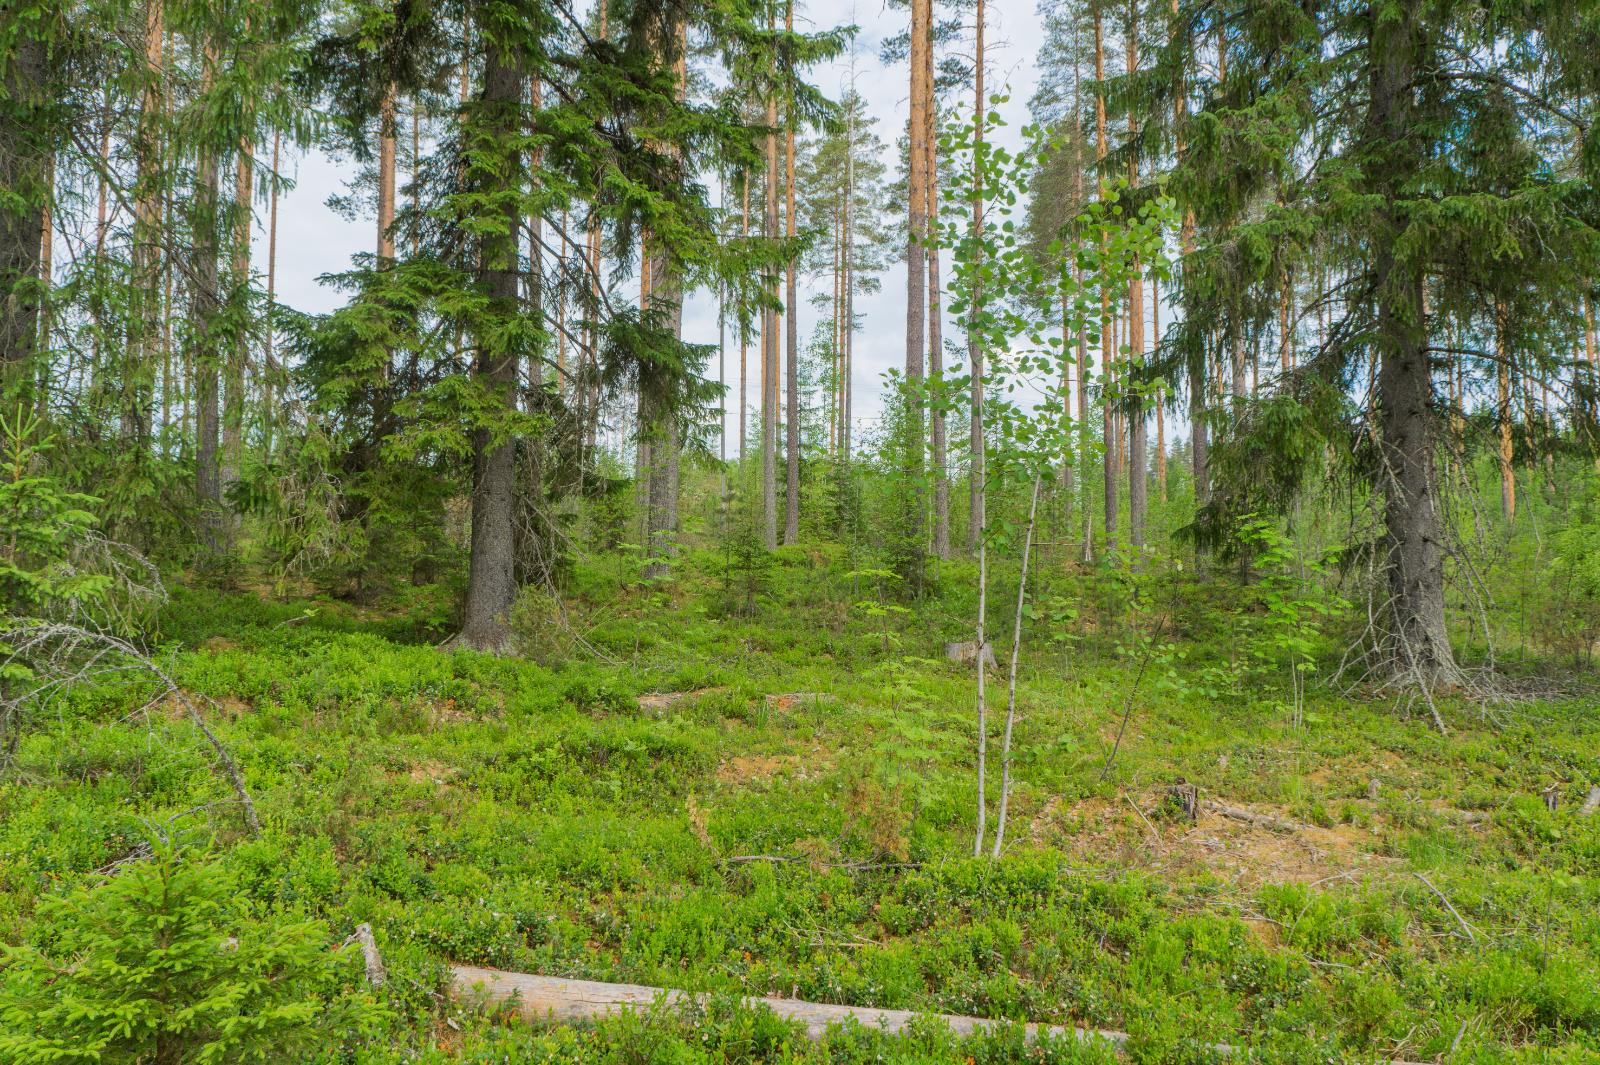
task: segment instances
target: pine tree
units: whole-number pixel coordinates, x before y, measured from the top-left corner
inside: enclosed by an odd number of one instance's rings
[[[1285,8],[1235,2],[1201,9],[1180,0],[1160,87],[1184,144],[1172,186],[1195,217],[1200,239],[1183,270],[1183,319],[1171,335],[1170,358],[1190,361],[1218,334],[1229,341],[1236,419],[1211,455],[1215,483],[1200,524],[1217,543],[1241,514],[1288,500],[1330,441],[1366,437],[1354,467],[1379,498],[1385,536],[1371,547],[1384,582],[1374,595],[1382,621],[1371,649],[1374,663],[1402,680],[1427,685],[1463,681],[1447,636],[1444,561],[1449,547],[1435,462],[1443,431],[1434,365],[1448,319],[1482,322],[1487,335],[1497,314],[1509,338],[1544,320],[1579,335],[1582,300],[1600,248],[1589,185],[1594,162],[1586,155],[1579,173],[1560,174],[1551,140],[1529,132],[1587,124],[1595,104],[1569,105],[1600,71],[1600,56],[1553,11],[1427,8],[1391,2],[1362,7]],[[1282,399],[1309,405],[1310,422],[1250,418],[1243,400],[1246,335],[1261,336],[1281,299],[1282,263],[1271,251],[1286,241],[1323,250],[1326,282],[1311,299],[1332,309],[1324,341],[1301,361]],[[1226,72],[1196,113],[1185,116],[1177,72],[1213,27],[1229,27],[1217,48]],[[1349,408],[1300,391],[1299,382],[1336,382],[1370,379],[1370,428],[1360,435],[1341,419]],[[1489,363],[1538,380],[1556,356],[1514,341]],[[1321,442],[1272,436],[1286,425],[1313,426]],[[1306,461],[1266,461],[1290,453]],[[1206,239],[1226,225],[1227,240]]]

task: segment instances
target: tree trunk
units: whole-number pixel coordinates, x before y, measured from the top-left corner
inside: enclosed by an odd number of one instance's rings
[[[762,356],[763,360],[762,441],[763,542],[769,551],[777,547],[776,459],[779,392],[779,365],[780,343],[777,312],[769,307],[763,310]],[[775,92],[768,90],[765,119],[767,128],[765,143],[766,180],[765,191],[765,234],[770,242],[779,238],[778,190],[777,101]],[[765,281],[766,294],[774,303],[781,300],[779,276],[775,270]],[[769,11],[769,26],[775,29],[775,20]]]
[[[1135,259],[1128,289],[1129,312],[1128,325],[1128,388],[1127,414],[1128,422],[1129,540],[1137,558],[1145,545],[1145,525],[1147,513],[1147,492],[1146,459],[1148,427],[1144,401],[1135,378],[1142,370],[1144,359],[1144,297],[1142,265]],[[1139,69],[1137,4],[1130,1],[1126,53],[1126,71],[1131,78]],[[1129,161],[1129,184],[1136,189],[1140,180],[1136,153]],[[1131,109],[1128,120],[1130,138],[1136,138],[1138,133],[1137,115]]]
[[[377,202],[377,238],[376,251],[379,268],[387,265],[395,256],[393,234],[396,200],[396,166],[397,144],[396,119],[396,86],[392,82],[387,86],[380,105],[379,122],[379,147]]]
[[[647,577],[666,573],[665,559],[675,553],[678,524],[680,434],[677,412],[670,407],[666,396],[654,396],[648,421],[644,418],[647,390],[641,381],[640,396],[641,421],[639,430],[647,449],[647,521],[645,551],[651,563],[645,570]],[[664,240],[647,238],[644,265],[645,289],[641,306],[647,309],[663,329],[671,344],[681,341],[683,292]],[[666,38],[671,41],[679,98],[686,87],[683,59],[683,20],[673,17]],[[676,147],[667,146],[667,153],[677,157]]]
[[[851,457],[853,390],[853,343],[854,333],[853,289],[854,161],[854,112],[847,119],[846,158],[846,187],[843,234],[843,273],[844,345],[842,359],[843,367],[842,376],[843,396],[841,426],[841,457],[847,465]]]
[[[786,501],[784,543],[794,544],[799,542],[800,500],[800,417],[797,280],[795,260],[791,257],[786,266],[785,319],[787,404],[786,431]],[[796,152],[793,104],[791,99],[787,108],[785,163],[786,235],[792,245],[797,235],[796,198]],[[787,32],[793,31],[793,0],[786,4],[785,27]],[[786,72],[792,81],[794,73],[792,69]]]
[[[1007,708],[1002,739],[1001,760],[1002,776],[992,856],[998,859],[1002,853],[1008,810],[1013,737],[1017,703],[1016,692],[1028,576],[1040,485],[1039,476],[1034,478],[1020,569],[1017,600],[1014,618],[1014,632],[1009,667]]]
[[[1398,214],[1403,182],[1417,164],[1405,157],[1412,114],[1411,86],[1422,58],[1421,33],[1411,12],[1394,19],[1375,20],[1370,43],[1371,79],[1366,135],[1375,155],[1392,157],[1371,170],[1370,189],[1379,203],[1374,215],[1380,235],[1374,240],[1373,291],[1377,293],[1378,398],[1386,524],[1390,636],[1395,645],[1387,652],[1396,674],[1421,685],[1453,684],[1462,680],[1447,635],[1443,574],[1444,536],[1434,475],[1432,385],[1423,302],[1423,280],[1415,267],[1397,261],[1393,246],[1403,224]]]
[[[1507,319],[1496,301],[1495,338],[1497,363],[1498,402],[1496,413],[1498,436],[1497,454],[1501,485],[1501,500],[1503,517],[1508,524],[1514,522],[1516,511],[1516,487],[1513,463],[1513,445],[1510,371],[1507,361],[1508,355],[1505,334]]]
[[[463,627],[454,644],[490,652],[504,652],[510,639],[505,617],[515,597],[513,512],[516,471],[516,441],[496,438],[485,428],[475,431],[474,479],[472,497],[472,537]],[[507,196],[503,231],[484,235],[479,255],[478,280],[490,300],[487,316],[491,322],[506,322],[518,315],[518,268],[517,255],[518,207],[515,196]],[[500,129],[506,142],[517,133],[516,114],[524,97],[520,59],[489,33],[486,37],[482,103],[486,122]],[[502,330],[490,325],[476,340],[475,377],[507,406],[515,408],[520,361],[518,352],[509,347]],[[523,167],[513,152],[489,180],[501,184],[500,192],[515,192],[522,184]]]
[[[227,550],[227,521],[222,505],[219,445],[219,366],[213,330],[219,307],[219,243],[218,230],[219,166],[214,149],[202,142],[197,159],[192,221],[193,249],[191,306],[195,324],[192,349],[196,394],[196,485],[200,508],[199,527],[201,546],[213,561]],[[208,42],[204,50],[201,96],[209,93],[214,75],[215,52]]]
[[[164,0],[147,0],[145,11],[145,68],[139,120],[135,135],[136,162],[131,274],[130,331],[119,384],[122,390],[123,431],[139,449],[148,443],[153,404],[153,364],[161,348],[162,322],[161,292],[161,222],[162,214],[161,163],[164,110]]]
[[[7,193],[0,209],[0,400],[8,417],[12,403],[26,400],[31,384],[39,337],[40,302],[39,285],[50,151],[49,137],[43,125],[44,108],[54,103],[48,97],[49,58],[45,42],[37,36],[42,29],[22,28],[7,62],[4,84],[4,122],[0,129],[0,183]]]
[[[982,542],[986,520],[986,489],[985,436],[983,427],[985,376],[983,344],[977,329],[969,324],[968,347],[970,378],[969,462],[970,466],[968,551],[976,551]],[[975,160],[972,178],[972,207],[969,235],[978,255],[982,254],[981,241],[984,221],[983,178],[975,157],[983,151],[985,112],[984,86],[986,13],[984,0],[977,0],[975,9],[974,98]],[[974,282],[969,316],[975,322],[978,317],[982,299],[979,284]]]
[[[1119,435],[1116,429],[1113,362],[1115,349],[1113,334],[1114,322],[1110,307],[1109,291],[1101,290],[1101,338],[1102,344],[1104,476],[1104,529],[1108,556],[1115,552],[1119,505],[1117,448]],[[1102,15],[1099,2],[1093,4],[1094,63],[1097,86],[1095,102],[1097,172],[1103,168],[1107,153],[1106,106],[1103,92],[1099,88],[1105,77]],[[1101,197],[1105,194],[1104,181],[1101,177]]]
[[[926,238],[927,228],[928,150],[925,141],[929,127],[928,110],[931,100],[926,53],[931,39],[931,0],[910,0],[910,92],[907,257],[906,345],[905,374],[910,400],[906,408],[905,474],[910,494],[906,502],[904,537],[911,556],[911,586],[920,593],[924,495],[922,489],[925,441],[922,388],[925,379],[926,331]]]
[[[1164,417],[1165,395],[1163,388],[1158,388],[1154,408],[1156,427],[1155,467],[1159,498],[1164,505],[1167,501],[1167,459]],[[1159,280],[1152,277],[1152,298],[1151,302],[1152,324],[1152,345],[1157,346],[1161,341],[1160,314],[1160,295]]]
[[[1074,451],[1071,438],[1073,411],[1072,397],[1073,341],[1070,329],[1070,305],[1068,291],[1063,286],[1059,299],[1061,322],[1061,372],[1059,385],[1063,418],[1066,429],[1059,473],[1059,488],[1065,509],[1064,526],[1070,529],[1074,483],[1073,473]],[[1066,265],[1063,261],[1062,269],[1065,278]]]
[[[748,327],[745,314],[741,311],[739,327],[740,355],[740,375],[739,418],[737,434],[739,459],[742,466],[745,455],[745,442],[749,431],[748,410]],[[741,238],[747,242],[749,233],[750,200],[749,175],[747,171],[742,176]]]
[[[272,180],[269,201],[268,247],[266,282],[263,405],[263,454],[270,461],[273,448],[273,431],[276,412],[274,405],[274,390],[276,382],[274,313],[275,305],[276,254],[277,245],[279,184],[278,180],[281,142],[281,131],[275,130],[273,139]]]
[[[937,387],[931,412],[930,437],[933,484],[932,549],[936,558],[949,558],[949,501],[947,419],[944,410],[942,327],[939,249],[931,243],[926,251],[927,269],[927,344],[929,373]],[[926,204],[927,228],[931,233],[938,223],[937,110],[934,88],[934,53],[930,20],[928,44],[924,51],[925,80],[929,95],[929,104],[925,111],[926,127],[925,131],[927,196]]]
[[[1207,413],[1206,361],[1204,354],[1188,367],[1188,379],[1190,423],[1191,468],[1197,507],[1204,507],[1209,499],[1208,440]],[[1187,91],[1180,68],[1178,90],[1174,95],[1175,123],[1174,150],[1181,163],[1185,151],[1184,136],[1188,115]],[[1180,227],[1180,267],[1194,251],[1195,231],[1195,217],[1192,209],[1185,209]],[[1178,0],[1170,0],[1173,19],[1173,32],[1177,33]]]
[[[248,137],[240,140],[235,167],[235,210],[238,216],[234,237],[232,269],[233,301],[241,317],[237,335],[232,338],[224,383],[222,430],[221,482],[225,489],[238,480],[242,466],[246,371],[250,331],[247,327],[250,278],[250,265],[253,212],[254,166],[251,143]]]

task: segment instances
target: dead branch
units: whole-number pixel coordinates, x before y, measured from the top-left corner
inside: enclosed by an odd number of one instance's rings
[[[0,695],[0,720],[12,722],[11,728],[20,729],[25,705],[46,700],[55,692],[100,676],[121,672],[141,673],[155,678],[164,690],[151,704],[164,697],[173,699],[205,739],[214,756],[218,769],[233,789],[252,835],[260,835],[260,821],[238,766],[190,698],[165,669],[129,641],[117,635],[63,622],[10,618],[0,623],[0,642],[11,648],[4,664],[27,667],[34,679],[15,694]]]
[[[1466,938],[1473,943],[1477,943],[1476,936],[1471,927],[1440,889],[1435,886],[1421,871],[1414,871],[1414,875],[1426,886],[1430,889],[1455,919],[1461,928]]]

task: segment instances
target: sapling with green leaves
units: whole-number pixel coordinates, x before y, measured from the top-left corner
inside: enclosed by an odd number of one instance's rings
[[[976,228],[961,203],[947,203],[933,237],[952,252],[951,303],[966,310],[960,319],[985,369],[973,392],[986,397],[974,417],[986,445],[976,477],[977,512],[986,516],[978,537],[980,579],[977,635],[978,796],[974,854],[982,855],[986,841],[987,703],[982,649],[986,644],[988,553],[991,542],[1015,544],[1021,532],[1021,560],[1001,758],[1002,791],[991,853],[999,856],[1003,843],[1016,715],[1015,691],[1038,487],[1059,463],[1072,460],[1076,426],[1064,387],[1066,361],[1073,357],[1067,336],[1083,336],[1093,345],[1117,312],[1130,275],[1144,264],[1159,278],[1167,275],[1162,236],[1173,213],[1170,201],[1161,194],[1141,200],[1135,210],[1125,204],[1122,185],[1110,187],[1039,251],[1019,216],[1034,171],[1054,153],[1065,149],[1060,137],[1032,124],[1023,129],[1023,147],[1014,151],[997,142],[992,132],[1003,123],[1004,96],[996,94],[982,118],[956,116],[941,135],[941,152],[973,173],[969,195],[989,205]],[[1033,500],[1025,526],[989,514],[987,494],[990,481],[1002,479],[1034,484]],[[1077,270],[1061,270],[1062,261],[1076,262]],[[1017,396],[1038,396],[1031,404]]]

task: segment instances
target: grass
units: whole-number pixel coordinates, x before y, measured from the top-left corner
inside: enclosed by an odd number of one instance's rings
[[[1313,685],[1303,727],[1293,727],[1281,671],[1251,655],[1251,607],[1229,607],[1239,591],[1179,580],[1134,617],[1125,590],[1044,565],[1019,682],[1016,785],[1003,860],[971,859],[975,746],[971,673],[941,660],[943,641],[967,638],[971,580],[956,566],[939,594],[903,614],[870,609],[881,593],[839,558],[783,551],[746,617],[720,557],[694,556],[665,584],[637,583],[623,561],[586,566],[574,578],[572,610],[594,654],[541,653],[551,664],[435,652],[428,605],[413,615],[198,590],[181,591],[162,623],[164,653],[181,685],[211,698],[211,723],[243,767],[267,829],[247,840],[192,728],[127,677],[80,688],[36,722],[0,792],[0,940],[24,940],[39,901],[123,859],[154,826],[208,840],[254,908],[323,918],[339,937],[368,920],[392,972],[389,1023],[359,1061],[1104,1061],[1103,1052],[1068,1044],[1025,1053],[1013,1031],[959,1046],[932,1030],[893,1040],[859,1031],[812,1049],[768,1015],[736,1006],[733,992],[1128,1030],[1137,1062],[1205,1061],[1204,1043],[1250,1047],[1261,1061],[1593,1061],[1600,1049],[1600,817],[1578,818],[1577,803],[1600,775],[1600,720],[1586,702],[1529,704],[1493,727],[1468,706],[1446,704],[1452,731]],[[441,998],[444,961],[715,992],[705,1011],[621,1020],[587,1031],[530,1031]],[[1298,831],[1274,832],[1203,811],[1191,825],[1167,798],[1179,780],[1212,799],[1295,821]],[[1127,691],[1157,613],[1165,617],[1139,692]],[[1131,721],[1107,780],[1100,773],[1125,705]],[[996,580],[997,623],[1015,576]],[[1539,796],[1554,783],[1562,800],[1552,813]]]

